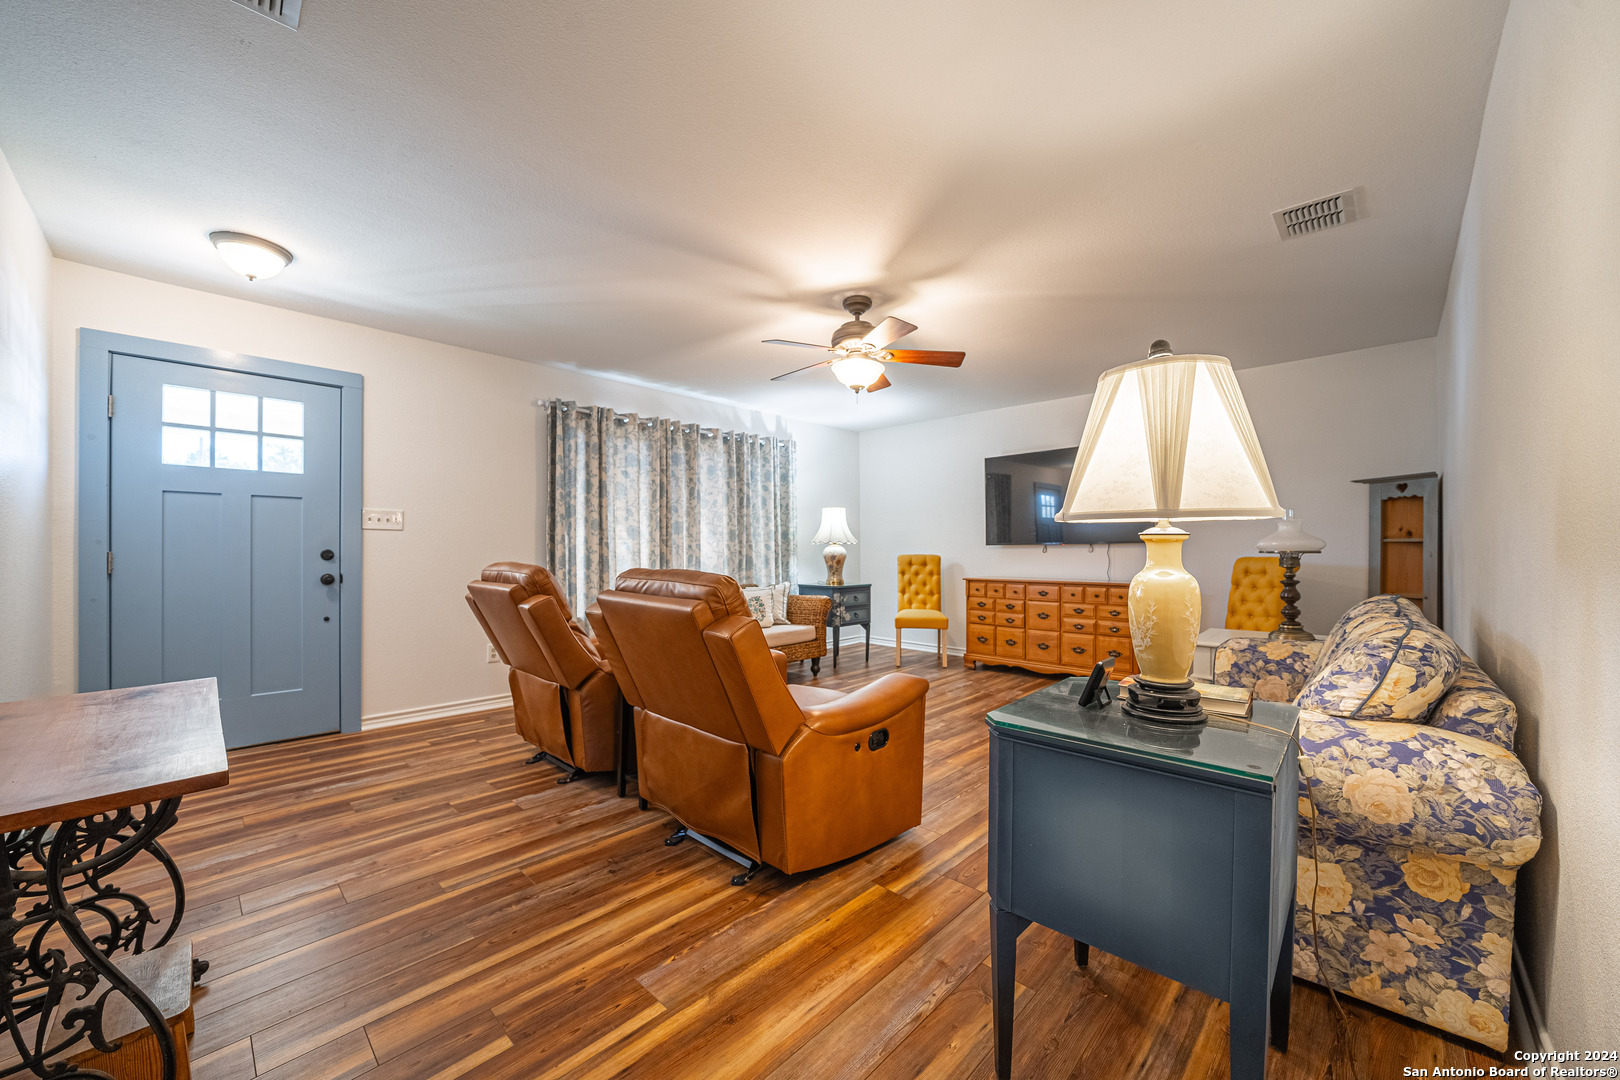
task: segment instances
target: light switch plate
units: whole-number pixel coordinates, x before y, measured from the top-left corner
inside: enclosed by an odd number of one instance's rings
[[[403,510],[366,508],[363,512],[362,528],[369,530],[383,530],[402,531],[404,527],[403,516]]]

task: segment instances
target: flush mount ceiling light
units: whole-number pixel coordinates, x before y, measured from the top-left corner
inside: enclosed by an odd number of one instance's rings
[[[294,258],[289,251],[273,242],[247,234],[229,231],[216,231],[209,234],[209,238],[227,265],[251,281],[271,278],[283,270]]]

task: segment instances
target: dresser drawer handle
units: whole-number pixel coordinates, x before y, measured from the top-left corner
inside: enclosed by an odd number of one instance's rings
[[[1049,649],[1049,644],[1045,642],[1041,642],[1036,645],[1040,650],[1044,651]]]
[[[1072,652],[1078,655],[1083,655],[1087,650],[1083,647],[1079,646],[1075,646],[1070,648]]]
[[[989,639],[985,636],[979,635],[976,640],[980,643],[987,643]]]
[[[979,600],[976,605],[981,608],[988,606],[987,601]]]
[[[1037,613],[1037,618],[1044,620],[1048,619],[1050,617],[1048,613],[1044,612]]]
[[[1006,645],[1011,646],[1018,644],[1017,643],[1016,639],[1006,639],[1005,642]]]

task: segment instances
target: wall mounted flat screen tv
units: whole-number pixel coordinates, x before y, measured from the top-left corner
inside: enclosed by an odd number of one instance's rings
[[[1086,545],[1140,542],[1137,535],[1152,524],[1144,522],[1110,523],[1063,523],[1054,519],[1063,502],[1078,447],[1065,448],[985,459],[985,516],[987,545]]]

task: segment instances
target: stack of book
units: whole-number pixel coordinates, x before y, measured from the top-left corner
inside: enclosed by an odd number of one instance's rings
[[[1247,688],[1226,686],[1195,680],[1192,685],[1202,699],[1201,703],[1206,714],[1247,719],[1252,715],[1253,691]]]

